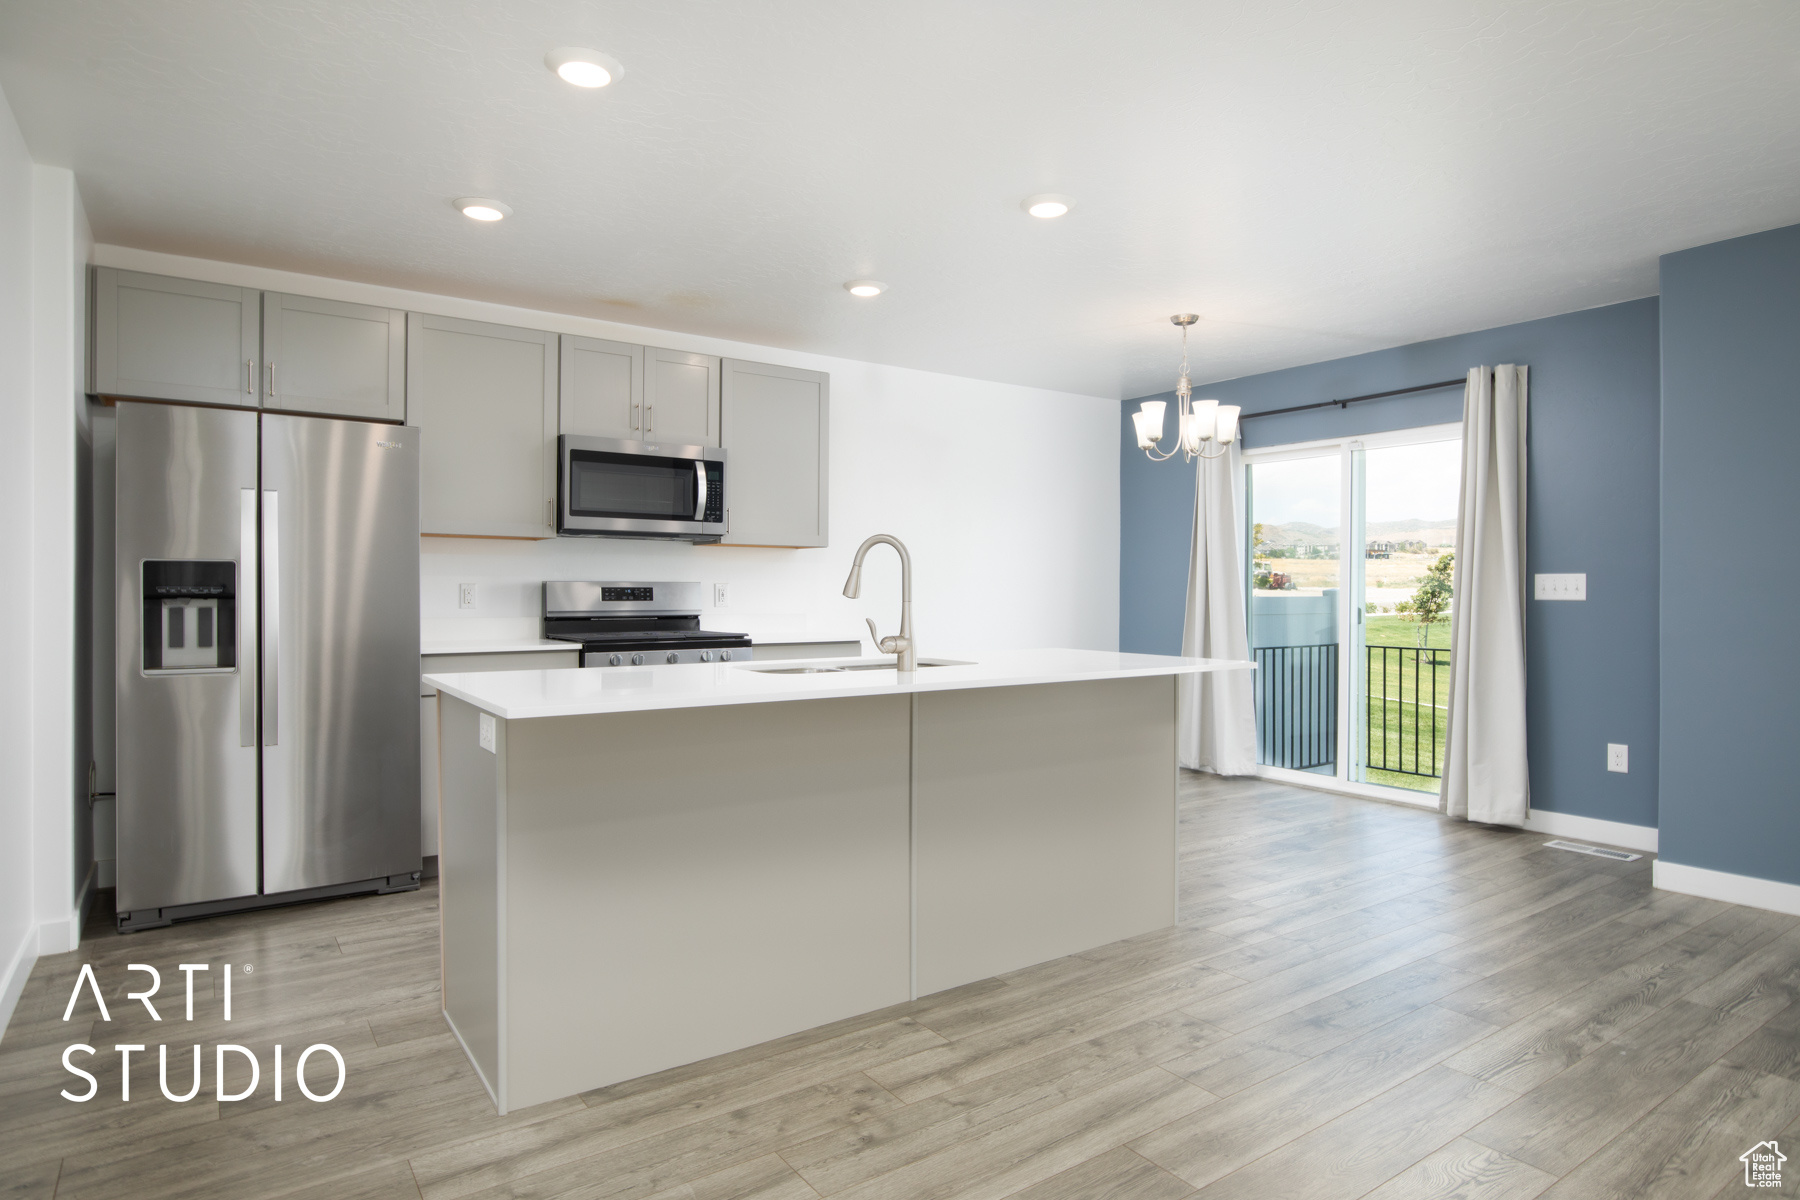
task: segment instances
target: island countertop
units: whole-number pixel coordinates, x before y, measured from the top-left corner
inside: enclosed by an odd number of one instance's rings
[[[427,675],[425,683],[505,720],[944,691],[1255,669],[1254,662],[1073,649],[1036,649],[984,653],[975,660],[937,666],[923,664],[953,661],[922,655],[920,669],[907,679],[892,668],[893,658],[787,660],[765,663],[682,664],[572,670],[531,670]]]

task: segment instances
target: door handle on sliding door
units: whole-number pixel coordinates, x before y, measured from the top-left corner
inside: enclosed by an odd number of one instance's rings
[[[262,495],[262,575],[264,602],[263,607],[263,743],[265,747],[278,746],[279,715],[280,605],[278,492],[265,490]]]
[[[240,546],[238,559],[237,598],[237,656],[239,687],[240,747],[253,747],[256,743],[256,693],[259,680],[257,650],[258,611],[257,496],[255,489],[240,489]]]

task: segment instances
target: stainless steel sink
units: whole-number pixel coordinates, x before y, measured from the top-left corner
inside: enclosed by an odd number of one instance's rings
[[[842,673],[860,671],[892,671],[897,669],[893,662],[857,663],[840,666],[820,665],[786,666],[745,664],[738,669],[777,674]],[[975,665],[971,662],[962,660],[920,659],[917,665],[922,668],[929,667]]]

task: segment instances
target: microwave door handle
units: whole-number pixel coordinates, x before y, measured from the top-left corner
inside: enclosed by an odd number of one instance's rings
[[[702,522],[705,516],[707,493],[707,484],[704,461],[696,461],[695,466],[697,489],[696,507],[693,519],[697,522]]]

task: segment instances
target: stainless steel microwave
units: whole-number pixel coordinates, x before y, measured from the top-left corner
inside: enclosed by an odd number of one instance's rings
[[[558,439],[558,536],[601,536],[718,542],[725,532],[726,450],[717,447],[677,445],[561,434]]]

